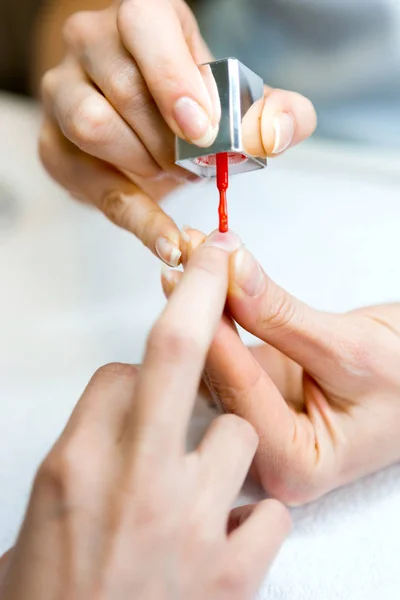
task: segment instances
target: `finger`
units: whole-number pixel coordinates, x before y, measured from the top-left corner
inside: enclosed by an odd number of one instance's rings
[[[275,348],[266,343],[258,346],[250,347],[250,351],[257,361],[273,381],[279,392],[285,400],[291,407],[300,412],[304,409],[303,386],[303,368]]]
[[[224,411],[238,415],[254,426],[260,438],[260,443],[255,463],[263,466],[263,472],[268,473],[268,481],[264,479],[264,484],[271,488],[275,478],[279,477],[281,469],[285,468],[291,462],[293,451],[293,442],[297,428],[295,416],[282,397],[272,380],[262,368],[251,352],[243,343],[229,318],[223,317],[208,354],[206,364],[206,380],[211,389],[213,398]],[[300,435],[296,439],[300,444]]]
[[[308,402],[306,412],[298,412],[289,407],[272,380],[249,350],[243,343],[227,318],[223,318],[208,355],[206,363],[206,380],[210,387],[214,401],[227,412],[231,412],[240,416],[250,422],[256,430],[260,439],[259,447],[253,464],[252,473],[260,482],[269,495],[296,506],[309,501],[320,495],[322,486],[326,489],[322,467],[332,460],[332,452],[328,445],[323,446],[320,439],[330,439],[333,425],[332,420],[327,415],[326,404],[317,385],[307,386]]]
[[[244,146],[249,153],[255,156],[274,156],[299,143],[310,137],[315,130],[317,123],[316,112],[311,102],[306,98],[298,93],[277,89],[266,88],[264,99],[255,103],[244,117],[243,122],[243,140]]]
[[[65,63],[64,65],[46,73],[43,79],[42,88],[42,96],[47,112],[56,119],[64,136],[83,151],[102,160],[142,177],[153,178],[160,176],[161,170],[139,138],[107,100],[86,79],[82,70],[75,64]]]
[[[144,3],[140,0],[124,0],[121,4],[117,24],[124,45],[137,62],[152,96],[165,120],[175,134],[199,146],[206,147],[210,146],[217,136],[219,114],[212,101],[210,94],[190,51],[187,40],[188,33],[184,34],[182,24],[172,3],[161,0],[149,0]],[[194,21],[191,28],[193,36],[199,35]]]
[[[204,378],[214,404],[225,412],[238,415],[253,425],[259,435],[260,443],[251,474],[257,477],[270,495],[286,500],[292,504],[303,502],[307,500],[304,495],[304,481],[309,479],[309,474],[317,463],[319,448],[313,426],[318,419],[316,414],[311,421],[301,410],[302,404],[299,400],[294,406],[296,412],[290,409],[273,380],[254,355],[241,341],[232,319],[224,314],[208,354]],[[167,293],[172,293],[177,279],[175,275],[167,284],[163,281],[164,287],[169,286]],[[275,365],[269,365],[274,373]],[[302,380],[296,379],[299,386]]]
[[[212,514],[212,527],[225,526],[224,518],[231,507],[241,488],[247,476],[258,445],[258,437],[253,427],[246,421],[234,415],[225,414],[214,420],[197,450],[201,464],[202,475],[200,481],[201,493],[205,504],[204,509],[207,515]]]
[[[1,592],[2,583],[7,574],[10,564],[13,548],[10,548],[8,551],[3,554],[0,558],[0,590]]]
[[[283,543],[290,531],[291,525],[290,515],[285,507],[277,501],[271,500],[266,500],[254,506],[245,506],[231,512],[231,527],[233,531],[228,537],[229,548],[227,556],[227,570],[233,575],[233,583],[237,577],[236,588],[244,587],[246,592],[243,597],[254,597]]]
[[[339,355],[345,351],[341,337],[341,317],[320,312],[309,307],[290,295],[268,278],[252,255],[246,249],[242,249],[233,256],[228,303],[233,318],[246,330],[279,350],[306,369],[313,376],[330,380]]]
[[[35,489],[40,491],[40,498],[48,488],[48,484],[53,488],[55,482],[61,482],[60,487],[71,485],[71,495],[64,501],[73,503],[77,500],[72,494],[90,493],[89,501],[98,506],[103,504],[102,500],[105,496],[105,490],[109,485],[110,478],[114,479],[118,475],[115,455],[126,426],[127,416],[134,402],[138,369],[132,365],[120,364],[115,363],[101,367],[93,376],[75,408],[64,430],[40,468],[35,483]],[[49,492],[47,500],[51,501],[52,496]]]
[[[198,249],[188,266],[180,283],[172,295],[166,308],[151,331],[148,341],[142,370],[138,385],[138,409],[132,416],[132,425],[136,439],[144,449],[149,448],[154,452],[183,451],[185,444],[188,423],[196,396],[206,356],[220,319],[226,298],[229,256],[241,243],[235,234],[221,234],[217,232],[208,238],[205,244]],[[174,407],[173,419],[171,419],[171,407]]]
[[[173,221],[147,194],[124,175],[112,166],[82,152],[66,140],[54,123],[47,120],[42,127],[39,145],[40,156],[44,165],[52,177],[76,197],[84,199],[98,208],[115,224],[133,233],[155,254],[170,266],[177,266],[181,258],[180,244],[181,240],[179,230]]]
[[[161,278],[162,288],[165,295],[167,299],[169,298],[181,280],[183,276],[183,272],[170,269],[166,266],[162,268]]]
[[[181,246],[182,255],[181,260],[183,267],[185,268],[194,252],[206,239],[206,235],[199,231],[191,229],[187,226],[182,227],[181,236],[182,239]],[[161,281],[163,292],[168,299],[180,281],[183,275],[183,272],[174,270],[163,265],[161,272]]]
[[[136,383],[139,370],[135,365],[112,363],[99,368],[91,379],[74,410],[60,439],[62,443],[72,437],[76,438],[83,436],[88,443],[92,442],[96,446],[102,446],[110,441],[114,442],[120,435],[122,426],[125,421],[126,415],[130,408],[135,394]]]
[[[174,135],[162,117],[152,97],[144,79],[135,61],[122,44],[117,30],[115,18],[110,18],[110,11],[100,11],[96,13],[77,13],[68,20],[64,33],[68,46],[83,67],[85,72],[134,132],[163,171],[167,171],[182,179],[187,178],[188,172],[175,165],[174,148]],[[107,43],[103,43],[106,37]]]
[[[249,350],[261,367],[269,376],[278,390],[280,394],[291,407],[300,412],[304,409],[303,388],[302,390],[303,378],[303,370],[299,365],[271,346],[267,344],[263,344],[260,346],[249,347]],[[166,297],[169,298],[182,277],[183,273],[164,266],[162,270],[161,278],[162,288]],[[214,397],[214,401],[218,406],[220,402],[206,377],[206,384],[210,392]],[[233,321],[228,317],[222,317],[226,318],[227,324],[237,332]],[[185,251],[183,251],[182,263],[185,264]]]
[[[185,267],[189,260],[192,255],[195,251],[206,239],[206,235],[202,232],[191,228],[187,226],[184,226],[181,232],[182,242],[182,265]]]

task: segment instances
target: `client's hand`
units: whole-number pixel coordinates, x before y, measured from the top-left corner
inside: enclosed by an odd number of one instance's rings
[[[218,326],[226,299],[229,255],[237,247],[238,239],[230,233],[222,243],[218,236],[211,238],[195,253],[179,286],[149,336],[143,365],[139,368],[127,365],[107,365],[94,375],[64,431],[38,472],[26,516],[17,543],[8,560],[0,594],[2,600],[53,600],[57,598],[96,600],[173,600],[180,598],[195,600],[248,600],[254,596],[268,566],[278,550],[289,528],[287,509],[274,500],[229,512],[255,454],[258,438],[252,426],[237,416],[225,415],[214,421],[196,452],[186,453],[185,447],[188,425],[207,353]]]
[[[132,232],[166,263],[177,267],[181,258],[181,235],[175,224],[163,211],[157,202],[178,185],[187,182],[192,176],[174,164],[174,134],[200,147],[209,147],[218,133],[221,110],[215,82],[210,72],[202,75],[196,65],[213,59],[200,33],[194,17],[184,0],[115,0],[107,10],[77,13],[66,21],[63,33],[67,49],[66,60],[45,74],[42,85],[42,96],[46,115],[40,138],[40,152],[44,165],[53,177],[73,195],[96,206],[118,225]],[[243,124],[245,145],[249,152],[260,156],[278,154],[306,138],[314,131],[316,123],[315,111],[309,100],[293,92],[266,88],[265,99],[256,103],[246,116]]]
[[[259,434],[260,442],[253,468],[268,493],[291,505],[309,502],[328,491],[400,460],[400,304],[365,308],[342,315],[319,312],[301,303],[271,281],[248,251],[243,248],[232,257],[228,301],[229,315],[245,329],[265,342],[262,346],[249,349],[242,343],[230,318],[225,316],[209,353],[205,378],[216,401],[228,412],[241,416],[253,424]],[[167,293],[179,276],[170,274],[163,282]]]

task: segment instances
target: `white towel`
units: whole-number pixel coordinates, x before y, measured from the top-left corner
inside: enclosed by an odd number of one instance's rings
[[[60,431],[91,374],[100,365],[113,360],[139,362],[147,332],[164,303],[159,284],[159,264],[134,238],[108,224],[104,218],[72,202],[45,178],[34,157],[38,118],[34,109],[0,99],[0,181],[15,197],[15,216],[1,220],[0,267],[1,284],[0,313],[0,553],[15,541],[35,469]],[[363,304],[400,299],[400,281],[398,259],[400,252],[400,213],[399,176],[376,159],[368,170],[357,167],[362,161],[343,153],[309,150],[315,161],[311,167],[304,152],[272,164],[267,172],[235,178],[229,194],[231,225],[260,259],[271,276],[297,296],[321,309],[344,310]],[[292,511],[294,528],[259,595],[260,600],[392,600],[400,598],[400,466],[396,466],[333,493],[310,505]],[[182,197],[182,193],[169,201],[167,208],[178,221],[209,231],[216,223],[216,195],[212,186],[199,187]],[[196,412],[191,431],[192,442],[196,441],[211,417],[207,410],[200,407]],[[260,497],[260,491],[249,487],[239,500],[246,503]]]

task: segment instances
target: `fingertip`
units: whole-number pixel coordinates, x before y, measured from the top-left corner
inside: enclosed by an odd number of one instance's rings
[[[248,154],[253,156],[262,157],[266,156],[266,152],[263,145],[261,125],[262,113],[263,113],[264,99],[260,99],[252,105],[242,120],[242,125],[243,145]]]
[[[177,271],[168,267],[167,265],[163,264],[161,271],[161,281],[163,292],[167,299],[170,297],[180,280],[182,275],[181,271]]]
[[[204,240],[203,245],[206,246],[217,248],[229,253],[232,253],[239,249],[243,245],[241,240],[238,235],[231,230],[225,233],[221,233],[219,230],[215,230]]]
[[[280,154],[289,148],[303,141],[309,137],[314,133],[317,124],[316,113],[313,105],[309,99],[298,93],[284,90],[277,89],[266,96],[263,109],[261,123],[261,133],[263,145],[267,154],[272,156]]]
[[[181,229],[182,247],[182,263],[185,267],[190,258],[196,249],[203,243],[206,238],[205,234],[200,231],[186,225]]]
[[[155,251],[158,257],[167,265],[171,267],[177,267],[181,262],[182,253],[179,246],[179,242],[172,241],[167,237],[161,236],[156,239],[155,246]]]
[[[290,534],[293,526],[291,515],[287,507],[283,503],[276,499],[271,498],[266,500],[262,501],[263,508],[269,512],[273,517],[276,522],[280,524],[281,528],[282,534],[285,537]]]
[[[275,89],[266,93],[265,98],[256,102],[247,113],[243,120],[243,140],[246,151],[255,156],[275,156],[306,139],[313,134],[317,125],[317,118],[315,109],[311,101],[300,94],[285,90]]]

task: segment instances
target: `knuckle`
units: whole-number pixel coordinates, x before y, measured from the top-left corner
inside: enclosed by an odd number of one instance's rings
[[[275,517],[276,522],[280,524],[283,532],[287,534],[291,531],[292,527],[292,521],[290,513],[286,507],[283,503],[275,499],[269,499],[264,502],[264,509],[268,511],[269,514],[273,513]]]
[[[59,140],[58,132],[50,122],[45,122],[42,126],[38,140],[38,151],[39,157],[44,167],[51,176],[57,181],[62,182],[64,172],[68,163],[68,160],[64,153]]]
[[[261,469],[259,473],[260,477],[260,482],[271,498],[287,506],[294,507],[301,506],[310,502],[316,499],[332,487],[332,479],[329,481],[317,471],[305,467],[292,464],[292,466],[284,470],[268,469],[269,470]]]
[[[36,474],[34,485],[35,489],[49,488],[53,488],[58,489],[60,484],[61,477],[59,465],[59,462],[55,455],[53,450],[45,459],[40,466]]]
[[[148,528],[161,525],[165,526],[164,519],[166,515],[160,500],[155,499],[153,494],[143,494],[145,497],[145,501],[137,502],[135,503],[134,510],[135,521],[142,527]]]
[[[99,95],[97,96],[91,95],[83,99],[66,114],[64,119],[60,121],[60,125],[65,135],[82,150],[88,151],[100,145],[107,143],[107,139],[110,129],[110,109],[106,100]]]
[[[98,33],[98,28],[93,18],[93,13],[86,11],[79,11],[69,16],[64,23],[62,30],[62,36],[67,45],[72,47],[80,45],[83,41],[88,42],[95,36],[97,37]]]
[[[51,173],[53,169],[54,163],[54,153],[55,147],[54,142],[44,127],[43,126],[39,134],[38,143],[38,150],[40,159],[44,167]]]
[[[249,378],[240,384],[238,381],[230,384],[228,381],[221,379],[220,374],[212,369],[207,369],[207,382],[210,388],[217,398],[218,401],[227,412],[233,415],[237,415],[239,418],[251,412],[251,408],[252,400],[258,388],[263,382],[263,371],[260,369],[254,378]]]
[[[52,498],[67,506],[75,503],[77,495],[81,489],[82,483],[86,480],[87,470],[82,462],[82,454],[79,448],[73,443],[68,443],[61,449],[53,450],[43,462],[38,471],[35,480],[34,489],[45,494],[49,494]]]
[[[153,107],[153,101],[141,75],[136,65],[132,60],[124,58],[122,61],[115,65],[109,75],[110,94],[115,99],[115,103],[127,110],[130,116],[141,115],[150,103]]]
[[[302,506],[316,499],[321,494],[315,495],[307,487],[296,489],[292,489],[284,479],[280,481],[277,481],[268,485],[268,493],[276,500],[283,503],[289,507],[294,508]]]
[[[236,439],[240,440],[241,444],[250,450],[254,451],[258,445],[259,439],[258,435],[254,427],[246,420],[234,414],[226,414],[219,417],[218,418],[223,424],[225,428],[228,428]]]
[[[176,490],[167,477],[171,474],[159,469],[161,465],[154,463],[150,463],[145,473],[141,472],[139,476],[130,481],[128,485],[127,492],[128,503],[124,514],[142,529],[144,527],[156,526],[158,531],[165,533],[172,532],[175,527],[179,527],[181,520],[179,515],[176,511],[171,511],[170,507],[176,503]],[[132,490],[136,490],[133,497],[132,496]],[[140,489],[140,494],[137,490]]]
[[[125,380],[129,381],[133,381],[136,379],[138,372],[138,367],[134,365],[122,363],[110,363],[100,367],[97,371],[96,371],[91,380],[91,383],[97,385],[101,385],[106,381]]]
[[[350,338],[345,328],[344,332],[338,336],[337,343],[337,352],[343,371],[351,377],[365,379],[369,382],[377,374],[381,374],[381,367],[377,359],[376,344],[371,345],[371,338],[369,332],[361,330],[353,330],[353,334]],[[342,318],[346,319],[346,315]]]
[[[120,227],[130,230],[131,228],[132,195],[128,196],[119,192],[107,192],[102,198],[100,207],[105,216],[112,222]]]
[[[149,209],[146,215],[146,219],[143,223],[138,229],[137,234],[139,238],[146,247],[152,248],[154,247],[156,235],[155,235],[158,231],[162,230],[163,221],[165,218],[165,214],[160,209],[158,205],[154,204],[154,206]]]
[[[59,79],[59,67],[55,67],[55,68],[48,70],[43,76],[40,83],[40,90],[43,101],[47,101],[52,99],[55,93],[55,91],[58,85]]]
[[[148,340],[147,348],[149,353],[168,361],[172,363],[178,362],[182,360],[195,359],[201,354],[201,350],[197,341],[192,337],[180,329],[168,323],[161,321],[153,327]]]
[[[205,526],[208,514],[207,510],[204,506],[202,510],[198,510],[196,515],[193,516],[188,526],[187,531],[189,538],[187,542],[186,549],[188,555],[196,556],[203,555],[207,555],[209,551],[215,547],[217,535],[214,528]]]
[[[121,3],[118,11],[117,20],[117,27],[122,36],[125,34],[129,35],[139,26],[140,26],[147,21],[146,15],[149,10],[145,3],[140,0],[126,0]]]
[[[139,98],[136,97],[134,86],[132,84],[131,74],[127,67],[119,68],[114,70],[109,76],[110,95],[115,99],[115,101],[119,106],[124,107],[132,106],[136,102],[140,101],[140,94],[136,94]]]
[[[288,328],[293,321],[299,317],[297,303],[287,294],[279,291],[269,306],[267,311],[260,316],[259,323],[262,328],[275,329],[283,329]]]
[[[228,598],[243,598],[248,597],[248,593],[250,585],[250,576],[247,567],[241,562],[235,560],[235,564],[230,563],[228,568],[221,573],[218,580],[218,589]]]

